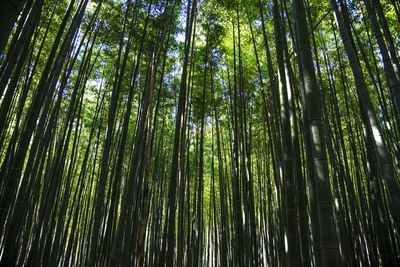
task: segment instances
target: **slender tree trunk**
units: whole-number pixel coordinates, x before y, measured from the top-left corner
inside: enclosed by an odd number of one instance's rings
[[[299,65],[303,73],[303,80],[305,89],[307,106],[306,112],[308,117],[309,124],[309,128],[304,130],[310,132],[312,143],[312,155],[307,155],[307,157],[312,157],[314,162],[317,205],[317,209],[319,220],[320,236],[319,245],[315,250],[320,250],[323,266],[336,265],[340,265],[340,258],[334,216],[332,198],[330,187],[329,173],[326,152],[322,119],[321,98],[316,81],[314,66],[313,65],[306,19],[304,9],[304,5],[302,0],[293,0],[293,11],[296,28],[296,34],[299,50],[299,54],[301,65]]]
[[[186,95],[187,71],[187,67],[189,60],[189,54],[193,23],[197,7],[197,1],[195,0],[188,3],[187,12],[187,20],[185,38],[185,51],[182,72],[178,106],[176,117],[175,135],[174,142],[174,146],[172,158],[171,172],[168,197],[168,214],[166,222],[168,222],[168,246],[166,258],[166,263],[167,267],[172,267],[174,263],[175,234],[176,194],[176,190],[178,167],[179,148],[181,129],[184,112]]]
[[[394,226],[399,225],[400,219],[400,215],[399,211],[396,207],[400,205],[400,191],[392,161],[390,154],[387,149],[386,145],[383,138],[381,128],[376,116],[372,103],[367,90],[365,80],[357,57],[351,42],[351,38],[344,24],[342,15],[339,11],[335,2],[330,1],[331,6],[335,13],[336,22],[339,29],[350,64],[356,84],[357,92],[360,103],[360,108],[366,115],[365,119],[369,121],[363,122],[371,129],[373,141],[376,148],[380,171],[384,184],[384,188],[387,193],[389,206],[394,222]]]
[[[1,28],[0,33],[1,31],[0,38],[0,58],[3,53],[8,40],[10,34],[19,15],[22,10],[26,0],[0,0],[0,22]],[[36,0],[39,1],[41,0]]]

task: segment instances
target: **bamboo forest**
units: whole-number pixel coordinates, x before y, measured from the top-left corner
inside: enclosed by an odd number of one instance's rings
[[[0,0],[0,266],[165,266],[169,267],[236,266],[240,267],[277,266],[333,267],[346,266],[400,266],[400,0],[60,0]]]

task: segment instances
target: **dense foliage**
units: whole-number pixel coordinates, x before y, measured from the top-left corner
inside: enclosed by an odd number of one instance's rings
[[[400,266],[400,141],[400,66],[398,54],[400,47],[400,3],[396,0],[328,0],[324,1],[292,0],[186,0],[70,0],[0,0],[0,226],[0,262],[2,266],[311,266]]]

